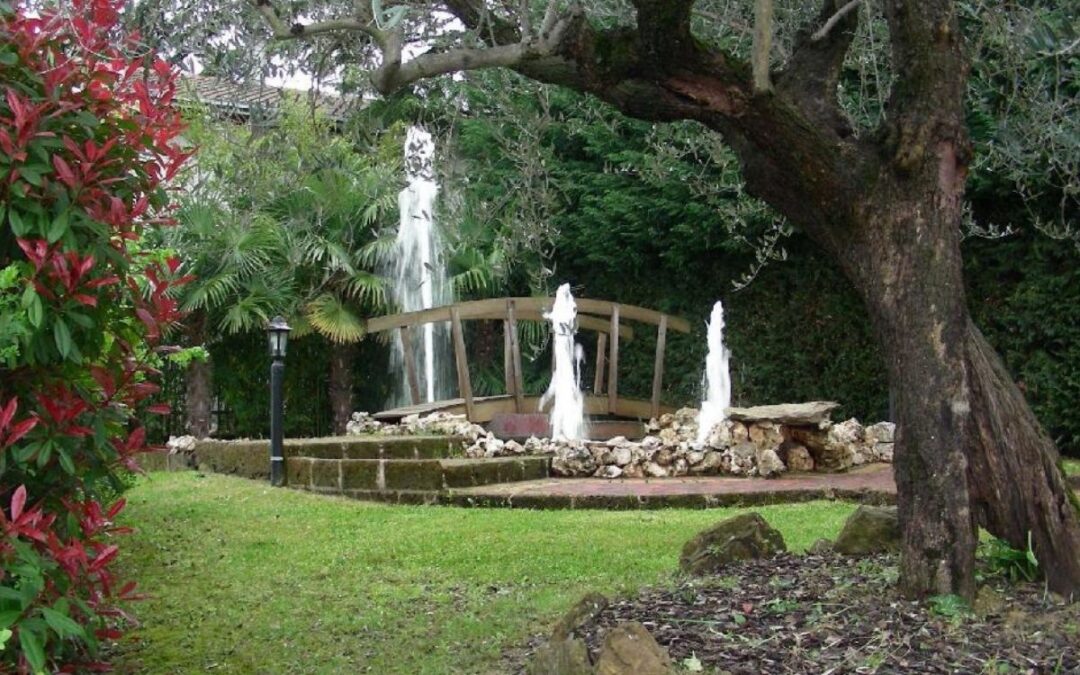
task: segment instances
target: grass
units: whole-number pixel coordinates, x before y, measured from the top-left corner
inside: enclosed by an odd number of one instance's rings
[[[389,506],[270,488],[264,484],[228,477],[190,473],[153,473],[130,491],[123,521],[138,530],[122,544],[121,570],[152,597],[129,608],[141,624],[120,647],[116,659],[120,672],[185,673],[210,670],[227,673],[265,672],[500,673],[505,652],[523,645],[530,635],[545,630],[588,590],[614,595],[672,579],[681,545],[698,531],[740,510],[556,511]],[[792,550],[804,549],[820,537],[835,537],[853,506],[829,501],[755,508],[782,533]]]
[[[1080,475],[1080,459],[1063,459],[1063,466],[1066,476],[1075,475]]]

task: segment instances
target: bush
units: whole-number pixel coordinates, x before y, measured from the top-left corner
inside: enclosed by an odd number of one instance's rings
[[[152,348],[178,315],[172,294],[176,265],[139,247],[143,227],[161,222],[169,201],[161,185],[175,174],[187,156],[176,147],[180,119],[171,106],[176,76],[166,62],[137,54],[137,45],[117,28],[122,1],[77,0],[61,9],[30,9],[0,3],[0,300],[5,330],[0,341],[0,592],[0,669],[27,672],[84,670],[97,667],[99,641],[119,636],[117,600],[133,598],[134,583],[119,585],[110,567],[117,553],[112,521],[124,503],[101,504],[123,487],[122,471],[136,468],[134,456],[145,449],[145,430],[131,412],[155,391]]]

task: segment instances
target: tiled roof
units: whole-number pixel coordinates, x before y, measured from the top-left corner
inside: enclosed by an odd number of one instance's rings
[[[200,75],[184,75],[179,88],[180,101],[198,102],[209,107],[220,114],[248,119],[253,116],[271,119],[275,116],[280,102],[285,98],[309,104],[314,96],[316,106],[335,122],[343,122],[356,103],[348,99],[322,93],[313,94],[305,91],[261,85],[238,84],[219,78]]]

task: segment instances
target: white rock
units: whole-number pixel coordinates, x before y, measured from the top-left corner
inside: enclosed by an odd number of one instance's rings
[[[644,470],[645,474],[651,477],[665,477],[669,475],[666,468],[654,462],[649,461],[644,466]]]
[[[597,470],[594,476],[598,477],[611,479],[621,477],[624,470],[617,466],[609,465],[608,466],[604,466]]]

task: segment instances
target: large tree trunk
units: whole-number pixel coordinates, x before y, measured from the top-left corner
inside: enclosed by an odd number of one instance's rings
[[[208,357],[207,361],[192,360],[188,367],[186,375],[185,408],[186,419],[185,424],[188,433],[197,438],[204,438],[209,437],[211,432],[213,389],[212,384],[212,364]]]
[[[333,433],[337,435],[345,435],[347,424],[351,417],[353,405],[352,388],[353,382],[352,371],[356,350],[355,344],[331,342],[330,355],[329,396],[332,412]]]
[[[971,390],[972,411],[967,449],[971,480],[972,507],[978,519],[988,530],[1022,551],[1030,544],[1051,588],[1065,595],[1080,591],[1080,504],[1070,490],[1060,469],[1057,449],[1038,421],[999,357],[974,324],[968,324],[965,346]]]
[[[901,586],[910,597],[955,593],[973,599],[975,591],[974,564],[977,530],[969,500],[968,465],[965,455],[971,408],[965,346],[968,325],[959,244],[960,187],[953,180],[943,184],[936,172],[897,173],[887,166],[861,212],[867,220],[851,243],[845,266],[866,302],[885,357],[898,426],[894,469],[902,529]],[[952,163],[955,159],[947,143],[942,142],[939,161]]]

